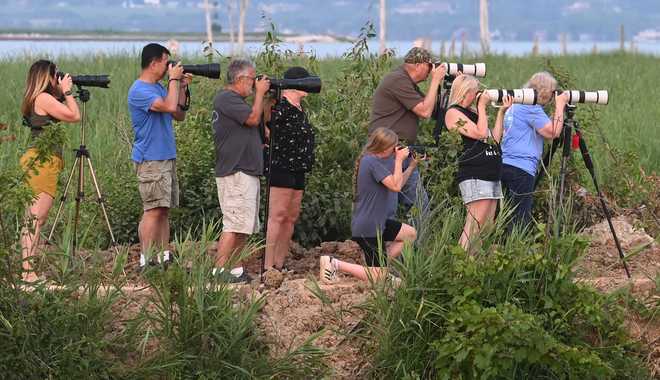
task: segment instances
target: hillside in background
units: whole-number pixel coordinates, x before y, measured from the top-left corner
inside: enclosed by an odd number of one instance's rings
[[[655,0],[559,0],[551,2],[543,0],[490,0],[490,29],[494,39],[531,41],[536,35],[542,40],[557,40],[560,33],[566,32],[571,40],[593,41],[618,40],[620,24],[625,25],[627,38],[644,35],[652,35],[656,30],[660,31],[660,4]],[[4,0],[0,20],[1,29],[19,31],[94,31],[167,32],[184,33],[205,31],[202,0]],[[375,0],[285,0],[279,1],[251,0],[246,24],[248,32],[259,32],[266,28],[267,20],[272,20],[284,33],[307,34],[329,34],[341,36],[355,36],[366,21],[372,20],[377,24],[379,2]],[[469,40],[478,40],[478,0],[451,1],[447,0],[426,1],[388,0],[388,38],[394,40],[409,40],[421,37],[427,37],[437,40],[465,34]],[[215,21],[222,31],[228,31],[227,0],[218,0]]]

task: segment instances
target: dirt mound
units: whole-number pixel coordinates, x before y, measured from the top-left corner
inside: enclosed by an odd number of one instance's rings
[[[640,227],[636,227],[633,219],[623,216],[613,219],[613,225],[627,259],[628,267],[634,278],[654,279],[660,272],[660,245]],[[626,275],[607,221],[598,224],[584,230],[583,234],[590,238],[591,242],[584,257],[576,269],[578,277],[595,279],[600,278],[609,278],[616,282],[618,278],[625,280]]]
[[[360,353],[360,340],[350,339],[351,332],[360,322],[364,313],[357,307],[368,298],[369,287],[367,283],[349,280],[333,285],[316,285],[313,281],[302,279],[294,279],[283,283],[280,287],[264,294],[266,302],[258,319],[258,323],[267,340],[273,355],[277,356],[283,354],[291,347],[299,346],[313,335],[319,333],[320,335],[314,342],[315,346],[323,348],[329,352],[329,365],[333,371],[332,378],[345,379],[354,379],[365,364],[365,355]]]
[[[602,222],[584,230],[584,234],[590,238],[591,242],[586,253],[576,271],[580,282],[587,283],[602,292],[609,292],[624,287],[629,287],[636,299],[652,306],[658,304],[660,298],[655,280],[660,274],[660,245],[641,228],[635,226],[635,220],[624,215],[613,219],[613,226],[623,249],[632,278],[628,279],[625,272],[607,221]],[[629,310],[626,320],[626,325],[632,337],[640,341],[647,349],[647,364],[653,375],[657,378],[660,374],[660,322],[656,317],[644,318],[635,310]]]

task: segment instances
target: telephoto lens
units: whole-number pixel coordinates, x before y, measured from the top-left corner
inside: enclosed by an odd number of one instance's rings
[[[465,64],[459,63],[444,63],[447,67],[447,74],[450,75],[455,76],[461,73],[478,77],[486,77],[486,64],[484,63]]]
[[[316,76],[311,76],[303,78],[291,79],[283,78],[285,79],[280,79],[270,78],[270,89],[293,89],[307,92],[308,93],[320,93],[322,86],[322,82],[320,77]]]
[[[537,104],[537,94],[536,90],[528,88],[523,89],[515,89],[511,90],[503,89],[490,89],[485,91],[488,95],[491,102],[496,103],[502,103],[505,96],[508,95],[513,98],[513,103],[518,104],[533,105]]]
[[[71,77],[73,84],[82,87],[92,87],[109,88],[110,80],[109,75],[71,75]],[[65,73],[57,72],[55,76],[60,79],[64,77]]]
[[[221,74],[221,68],[219,63],[213,63],[209,64],[182,64],[184,73],[188,73],[192,74],[196,76],[201,76],[212,79],[219,79]],[[168,64],[176,65],[178,61],[174,61],[170,60],[172,61],[168,61]]]
[[[607,105],[609,101],[609,95],[607,90],[590,91],[574,90],[568,90],[567,92],[569,96],[568,104],[574,105],[582,103],[589,104]]]

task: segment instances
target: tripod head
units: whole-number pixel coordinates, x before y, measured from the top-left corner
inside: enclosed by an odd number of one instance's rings
[[[442,84],[439,86],[436,98],[435,106],[432,117],[436,120],[434,128],[432,132],[436,147],[439,146],[439,142],[442,131],[445,127],[444,118],[447,109],[449,97],[449,93],[454,80],[456,79],[456,75],[446,74]]]
[[[456,79],[456,75],[446,74],[441,88],[448,91],[450,90],[454,80]]]
[[[76,98],[77,98],[82,102],[80,103],[85,103],[89,101],[91,96],[90,91],[82,87],[79,85],[77,85],[77,93]]]

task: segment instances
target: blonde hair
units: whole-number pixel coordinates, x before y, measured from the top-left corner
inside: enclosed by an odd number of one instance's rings
[[[360,161],[367,154],[375,154],[383,152],[399,143],[398,135],[390,129],[383,127],[379,127],[371,133],[365,146],[356,160],[353,179],[353,201],[357,200],[357,182],[359,173]]]
[[[531,88],[537,91],[537,95],[538,103],[543,105],[546,104],[552,100],[554,95],[554,92],[557,88],[557,80],[548,72],[544,71],[542,72],[538,72],[532,75],[532,76],[523,86],[523,88]]]
[[[470,91],[478,91],[480,84],[479,80],[476,77],[469,75],[462,74],[455,78],[452,84],[450,92],[448,106],[459,104],[464,100]]]
[[[21,108],[21,112],[23,116],[29,117],[33,110],[34,103],[36,99],[41,93],[46,92],[54,96],[58,95],[56,89],[52,86],[51,79],[55,77],[56,73],[56,66],[53,62],[46,60],[39,60],[30,67],[27,78],[25,92]]]

